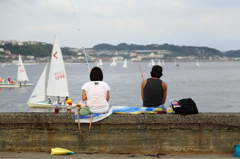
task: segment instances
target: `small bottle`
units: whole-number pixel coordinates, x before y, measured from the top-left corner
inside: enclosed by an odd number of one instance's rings
[[[58,114],[59,112],[59,108],[55,108],[55,114]]]
[[[72,103],[70,106],[70,114],[72,111]]]
[[[67,108],[67,113],[71,113],[71,110],[69,106]]]
[[[72,112],[72,103],[69,104],[70,108],[70,112]]]

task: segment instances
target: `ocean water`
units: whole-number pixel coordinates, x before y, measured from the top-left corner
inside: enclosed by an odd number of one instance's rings
[[[174,67],[174,64],[170,62],[165,62],[163,69],[163,75],[161,79],[167,83],[168,89],[167,100],[164,107],[168,107],[170,104],[169,100],[174,99],[178,100],[184,98],[191,98],[195,101],[200,112],[240,112],[240,62],[202,62],[200,67],[196,67],[194,62],[179,63],[180,67]],[[142,80],[138,63],[128,63],[128,69],[123,69],[122,67],[123,63],[117,62],[117,67],[110,67],[110,63],[104,63],[102,68],[104,76],[104,81],[108,83],[111,88],[109,106],[123,106],[142,107],[140,88]],[[1,112],[53,112],[53,109],[44,109],[28,108],[27,102],[35,86],[27,86],[29,87],[13,88],[0,88],[0,108]],[[66,69],[68,81],[70,96],[74,103],[81,101],[81,87],[85,82],[89,81],[89,71],[87,65],[83,63],[79,63],[75,64],[66,64]],[[38,64],[34,65],[24,65],[29,78],[30,82],[35,84],[43,71],[45,64]],[[0,67],[0,76],[4,78],[11,76],[11,79],[15,81],[17,77],[17,65],[5,65],[4,67]],[[148,65],[148,63],[140,63],[144,79],[149,78],[151,69]],[[96,65],[96,63],[89,63],[90,69]],[[54,96],[52,100],[56,100]]]

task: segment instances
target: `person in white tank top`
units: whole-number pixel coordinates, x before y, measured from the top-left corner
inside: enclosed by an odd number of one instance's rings
[[[109,105],[107,101],[109,101],[110,97],[110,92],[109,94],[110,89],[109,85],[105,82],[101,80],[103,80],[103,75],[102,70],[98,67],[94,67],[91,71],[90,75],[90,79],[91,81],[85,83],[82,87],[82,100],[85,101],[86,101],[88,107],[92,114],[93,113],[107,113],[109,109]]]

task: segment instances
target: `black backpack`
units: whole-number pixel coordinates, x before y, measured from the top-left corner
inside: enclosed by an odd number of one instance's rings
[[[189,114],[195,114],[199,113],[195,102],[190,98],[184,98],[186,99],[181,99],[178,101],[180,105],[180,107],[174,107],[174,106],[171,102],[171,106],[175,113],[176,114],[186,115]]]

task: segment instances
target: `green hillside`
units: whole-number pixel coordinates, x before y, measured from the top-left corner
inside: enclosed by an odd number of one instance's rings
[[[199,57],[203,56],[208,57],[217,55],[219,56],[223,56],[222,52],[221,52],[218,50],[212,48],[204,47],[186,46],[180,46],[167,44],[159,45],[155,44],[147,45],[139,45],[122,43],[117,45],[103,44],[99,44],[94,46],[93,49],[96,50],[119,50],[117,51],[124,50],[132,51],[137,50],[167,50],[172,52],[173,53],[172,56],[188,56],[190,55],[195,56],[199,56]]]
[[[240,50],[237,50],[233,51],[227,51],[224,55],[228,57],[235,58],[239,58],[240,56]]]
[[[16,54],[27,55],[31,55],[37,57],[41,57],[50,56],[50,55],[52,51],[52,44],[48,44],[42,45],[43,44],[31,45],[20,46],[18,45],[6,44],[1,47],[5,50],[10,50],[11,52],[11,54]],[[75,55],[77,54],[65,48],[61,48],[63,55]]]

